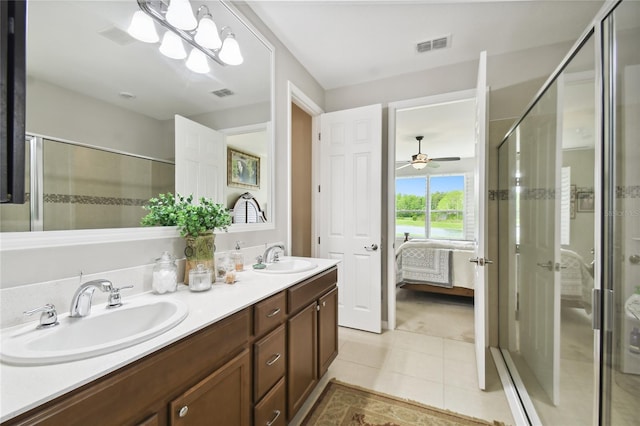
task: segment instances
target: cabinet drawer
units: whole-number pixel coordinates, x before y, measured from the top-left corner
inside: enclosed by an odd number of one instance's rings
[[[258,337],[271,330],[281,323],[283,323],[286,317],[286,300],[285,293],[284,291],[254,305],[254,335]]]
[[[284,324],[254,344],[254,373],[255,377],[254,394],[254,400],[259,400],[280,378],[284,376],[286,367],[286,353],[285,326]]]
[[[288,291],[288,300],[289,312],[293,314],[321,296],[333,287],[337,282],[337,269],[336,267],[312,277],[292,287]]]
[[[285,379],[281,378],[278,382],[255,407],[254,412],[254,422],[255,426],[286,426],[286,415],[285,411],[286,407],[285,390]]]

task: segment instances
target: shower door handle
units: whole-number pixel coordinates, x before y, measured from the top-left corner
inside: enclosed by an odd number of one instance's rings
[[[548,269],[549,271],[553,271],[555,267],[555,266],[553,262],[549,260],[547,263],[537,263],[537,266]]]

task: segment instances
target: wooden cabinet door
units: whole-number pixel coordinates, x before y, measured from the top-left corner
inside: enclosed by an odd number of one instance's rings
[[[289,361],[287,370],[288,408],[288,419],[293,418],[315,386],[318,380],[317,370],[317,304],[314,302],[288,320],[288,345],[287,356]]]
[[[170,425],[192,425],[197,426],[210,424],[246,426],[250,425],[252,408],[251,403],[251,390],[250,351],[246,349],[233,359],[175,399],[170,404]]]
[[[326,372],[330,364],[336,357],[338,353],[338,332],[337,328],[338,312],[338,290],[337,287],[319,299],[318,324],[318,378],[322,377]]]

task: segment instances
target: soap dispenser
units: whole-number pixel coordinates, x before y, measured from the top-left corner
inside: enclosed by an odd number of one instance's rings
[[[244,267],[244,257],[241,251],[240,250],[240,241],[236,241],[236,245],[235,250],[232,255],[233,260],[235,265],[235,270],[239,272],[243,271]]]

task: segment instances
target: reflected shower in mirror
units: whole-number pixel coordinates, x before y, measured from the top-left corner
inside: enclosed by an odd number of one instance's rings
[[[134,13],[140,10],[137,0],[115,1],[32,1],[28,2],[26,130],[28,135],[37,136],[40,143],[31,143],[31,172],[44,171],[44,176],[30,179],[36,182],[43,178],[41,193],[28,193],[37,206],[2,206],[1,232],[65,229],[94,229],[138,226],[144,211],[140,206],[157,192],[174,191],[175,135],[175,116],[179,115],[223,134],[221,152],[226,156],[225,130],[265,124],[272,121],[272,86],[273,50],[257,32],[244,23],[232,7],[220,1],[192,1],[194,14],[202,4],[209,9],[219,29],[230,26],[242,50],[244,63],[234,66],[209,60],[209,73],[196,73],[187,68],[183,60],[172,59],[159,52],[160,42],[144,43],[126,33]],[[261,157],[260,202],[270,223],[274,216],[268,212],[272,205],[272,129],[270,125],[261,140],[264,145],[251,149]],[[216,178],[223,183],[220,201],[233,208],[227,201],[237,198],[236,189],[226,185],[226,170],[223,166]],[[96,210],[111,217],[108,221],[90,221]],[[161,40],[166,29],[155,23]],[[187,186],[182,192],[193,192]]]

